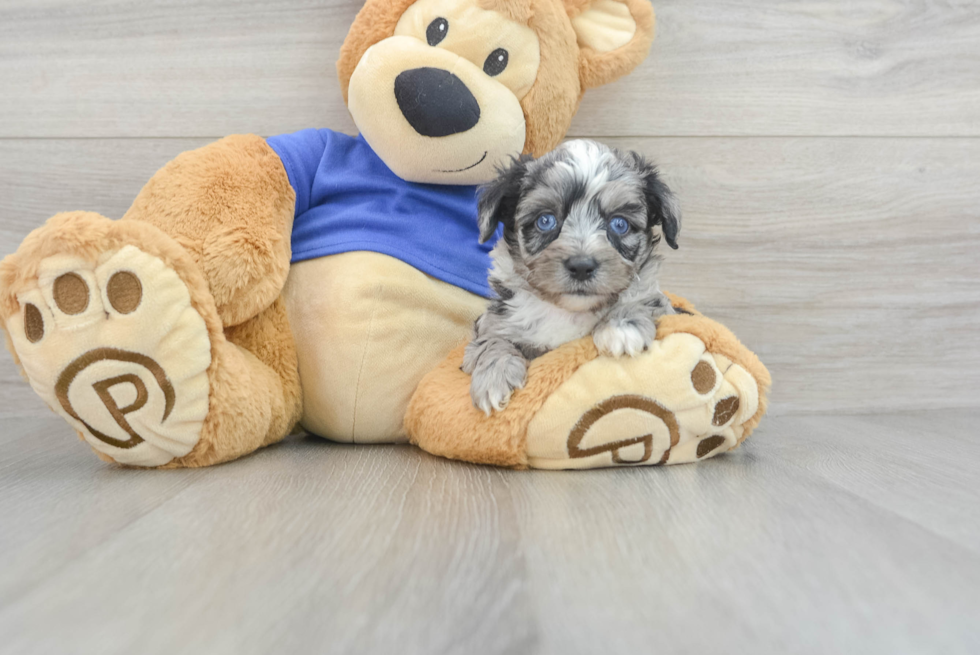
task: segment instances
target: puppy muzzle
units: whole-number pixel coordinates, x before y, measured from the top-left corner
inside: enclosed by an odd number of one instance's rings
[[[578,256],[565,260],[564,265],[566,269],[574,280],[581,282],[586,281],[594,277],[599,267],[599,263],[594,257]]]

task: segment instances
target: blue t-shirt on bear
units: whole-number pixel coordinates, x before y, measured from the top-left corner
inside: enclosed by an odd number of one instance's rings
[[[324,129],[310,129],[266,140],[280,157],[296,194],[295,220],[292,235],[293,262],[353,251],[371,251],[395,257],[431,276],[485,297],[492,297],[486,277],[491,264],[489,253],[500,233],[485,244],[480,244],[477,220],[476,187],[409,183],[394,174],[375,153],[361,136],[354,137]]]

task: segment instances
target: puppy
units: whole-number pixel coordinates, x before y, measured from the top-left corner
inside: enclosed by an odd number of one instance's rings
[[[505,408],[514,390],[524,387],[528,362],[562,344],[591,334],[600,353],[611,356],[634,356],[646,349],[656,337],[656,318],[675,311],[659,288],[658,277],[661,259],[654,251],[662,237],[675,250],[681,219],[672,193],[660,178],[656,168],[637,153],[619,151],[590,140],[569,141],[539,160],[525,156],[500,171],[499,178],[481,189],[478,202],[481,239],[485,243],[502,223],[504,235],[492,252],[491,286],[498,296],[474,325],[474,337],[465,352],[463,371],[472,375],[471,396],[475,406],[487,413]]]

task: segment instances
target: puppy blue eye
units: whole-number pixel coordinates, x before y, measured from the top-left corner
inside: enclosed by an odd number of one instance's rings
[[[545,214],[538,217],[536,221],[536,227],[543,232],[549,232],[555,229],[557,225],[557,220],[555,216],[550,214]]]
[[[611,230],[618,235],[625,235],[630,229],[630,224],[625,218],[619,217],[614,217],[609,224]]]

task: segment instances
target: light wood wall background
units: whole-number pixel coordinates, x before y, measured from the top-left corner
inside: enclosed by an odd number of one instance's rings
[[[649,60],[629,78],[587,95],[570,133],[644,151],[657,160],[678,192],[685,213],[680,252],[668,254],[664,286],[695,301],[701,309],[727,323],[768,364],[774,376],[773,412],[872,411],[980,405],[980,0],[657,0],[658,36]],[[314,126],[354,132],[341,98],[333,67],[338,48],[361,2],[354,0],[0,0],[0,253],[10,253],[29,231],[60,210],[87,209],[118,218],[152,172],[177,154],[231,133],[276,134]],[[0,364],[0,415],[47,413],[5,355]]]

